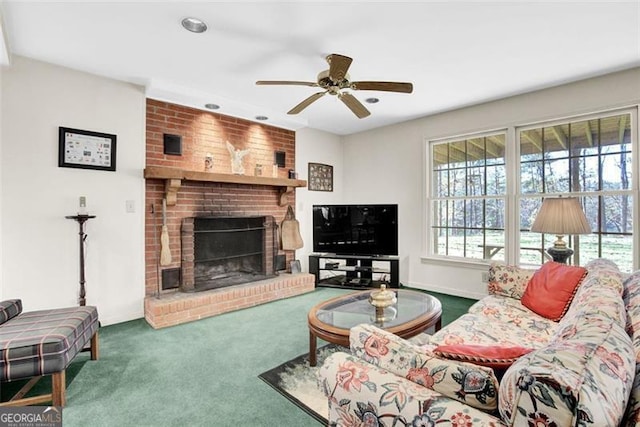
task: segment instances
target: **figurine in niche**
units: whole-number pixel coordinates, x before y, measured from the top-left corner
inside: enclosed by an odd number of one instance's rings
[[[235,174],[244,175],[245,171],[244,167],[242,163],[242,159],[249,153],[249,149],[241,150],[235,149],[227,140],[226,145],[228,150],[231,156],[231,165],[232,173]]]

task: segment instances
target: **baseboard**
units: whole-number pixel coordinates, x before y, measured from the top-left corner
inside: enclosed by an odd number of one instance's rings
[[[429,291],[471,299],[478,300],[488,295],[486,293],[481,293],[475,292],[463,291],[456,289],[428,284],[419,283],[413,282],[403,282],[403,285],[414,288]]]
[[[122,323],[130,321],[139,319],[144,317],[144,310],[135,310],[135,311],[119,313],[116,315],[104,315],[104,316],[99,313],[99,320],[101,326],[108,326],[114,324]],[[98,305],[98,309],[100,308]]]

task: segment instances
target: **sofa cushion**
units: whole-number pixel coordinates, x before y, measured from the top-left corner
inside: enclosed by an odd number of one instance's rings
[[[558,327],[558,323],[537,314],[533,312],[522,304],[520,300],[508,297],[497,295],[488,295],[471,306],[467,312],[481,315],[489,319],[493,322],[500,322],[516,330],[525,329],[529,335],[540,338],[542,343],[546,343]]]
[[[473,407],[488,411],[494,411],[497,407],[497,392],[498,382],[492,369],[464,362],[443,359],[430,352],[413,345],[409,342],[388,332],[371,325],[362,324],[350,329],[350,345],[352,354],[380,368],[394,373],[448,397],[459,401]]]
[[[556,321],[560,320],[563,316],[568,308],[579,285],[587,272],[584,267],[571,266],[555,262],[547,262],[532,276],[528,284],[521,301],[523,305],[538,314],[549,319]]]
[[[517,359],[533,350],[534,349],[517,346],[497,346],[469,345],[462,344],[458,345],[447,345],[439,346],[433,349],[433,353],[443,358],[468,362],[483,366],[487,366],[496,369],[505,369],[512,365]]]
[[[621,425],[627,427],[635,427],[640,425],[640,364],[636,363],[635,376],[633,384],[631,393],[624,417],[623,422]]]
[[[640,363],[640,271],[636,271],[628,277],[626,279],[623,283],[623,299],[625,306],[627,315],[626,326],[627,333],[631,336],[636,356],[636,361]]]
[[[636,271],[625,279],[623,283],[623,300],[625,305],[627,317],[625,329],[631,338],[636,360],[636,366],[634,383],[627,408],[623,425],[628,427],[640,425],[640,271]]]
[[[543,318],[530,312],[531,316],[514,317],[512,322],[499,320],[481,313],[469,313],[465,314],[431,336],[430,343],[435,346],[440,345],[464,344],[483,345],[520,346],[525,342],[528,347],[535,348],[543,347],[548,344],[558,324],[547,319],[543,322],[538,320]],[[548,322],[553,323],[553,327],[549,327]]]
[[[318,370],[319,386],[328,399],[328,412],[328,425],[335,426],[454,426],[493,427],[505,426],[500,419],[488,413],[468,406],[456,400],[448,398],[433,390],[419,385],[395,374],[367,363],[357,357],[341,352],[336,352],[329,356]]]
[[[22,304],[20,299],[10,299],[12,300],[7,300],[0,302],[0,325],[4,323],[14,317],[18,315],[22,312]]]
[[[536,270],[524,269],[516,266],[497,263],[492,263],[489,268],[488,290],[489,294],[495,295],[499,295],[516,299],[520,299],[524,293],[529,280]]]
[[[499,408],[502,419],[510,425],[531,425],[543,419],[547,425],[617,426],[622,419],[631,389],[634,376],[635,360],[630,338],[617,322],[605,316],[597,316],[597,320],[589,316],[583,316],[578,323],[581,327],[565,333],[562,340],[556,340],[544,348],[533,351],[516,361],[505,373],[500,384]]]

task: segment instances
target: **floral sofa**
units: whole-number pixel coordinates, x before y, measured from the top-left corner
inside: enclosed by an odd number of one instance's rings
[[[372,325],[359,325],[350,331],[350,353],[338,352],[330,356],[318,371],[320,385],[328,399],[329,425],[344,426],[597,426],[640,425],[640,351],[640,271],[630,275],[623,275],[612,261],[598,258],[585,266],[575,285],[558,291],[554,288],[535,288],[537,295],[541,297],[536,306],[530,303],[532,283],[539,283],[547,264],[537,271],[496,264],[490,267],[488,295],[473,305],[467,313],[431,336],[423,334],[411,340],[404,340]],[[561,310],[554,313],[545,312],[552,306]],[[557,304],[557,299],[564,300],[564,306]]]

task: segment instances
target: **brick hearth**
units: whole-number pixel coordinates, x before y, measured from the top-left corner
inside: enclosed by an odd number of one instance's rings
[[[232,311],[250,307],[268,302],[309,292],[315,289],[314,275],[305,273],[297,274],[283,274],[277,277],[247,284],[194,293],[175,292],[162,294],[160,298],[148,295],[145,299],[145,319],[155,329],[176,325],[213,316]]]

